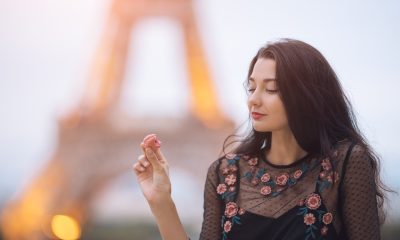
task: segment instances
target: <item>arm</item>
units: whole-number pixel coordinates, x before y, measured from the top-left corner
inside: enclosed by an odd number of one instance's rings
[[[348,239],[353,240],[361,239],[366,240],[371,239],[375,240],[380,239],[380,230],[378,210],[376,196],[376,191],[375,178],[372,167],[370,157],[360,145],[355,145],[350,154],[348,159],[344,163],[344,178],[340,189],[341,193],[341,196],[343,223],[345,233]]]
[[[222,209],[222,201],[216,191],[217,186],[219,181],[218,177],[218,173],[219,161],[217,160],[211,164],[208,170],[207,176],[204,189],[204,206],[203,220],[201,232],[200,236],[200,240],[216,240],[221,239],[222,229],[221,225]]]
[[[157,223],[163,240],[187,240],[188,238],[179,217],[174,203],[171,197],[171,185],[169,177],[168,162],[161,152],[159,148],[153,150],[149,148],[144,149],[144,146],[142,145],[145,155],[139,156],[138,161],[133,166],[136,175],[142,191],[145,197],[148,202]]]

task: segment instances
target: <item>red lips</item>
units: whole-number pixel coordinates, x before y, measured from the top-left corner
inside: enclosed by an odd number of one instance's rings
[[[264,116],[266,116],[266,114],[262,114],[257,112],[252,112],[252,118],[256,120],[257,120],[263,117]]]

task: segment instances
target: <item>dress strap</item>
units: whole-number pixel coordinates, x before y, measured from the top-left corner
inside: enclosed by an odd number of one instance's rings
[[[354,142],[352,142],[347,151],[346,156],[343,163],[342,169],[342,173],[340,178],[339,189],[339,195],[342,189],[342,184],[345,174],[347,166],[348,160],[351,154],[352,150],[356,143]]]

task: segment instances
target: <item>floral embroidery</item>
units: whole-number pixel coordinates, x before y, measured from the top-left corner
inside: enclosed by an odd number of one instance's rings
[[[289,174],[288,173],[284,173],[276,177],[276,184],[281,186],[285,186],[288,181],[289,177]]]
[[[321,171],[319,175],[319,181],[318,179],[317,183],[319,186],[319,192],[323,192],[324,189],[329,188],[332,184],[337,182],[339,179],[339,175],[337,171],[333,171],[338,168],[336,168],[337,161],[332,161],[330,158],[326,158],[321,161],[321,167],[322,167]],[[338,155],[337,151],[336,149],[333,153],[334,157]]]
[[[269,181],[270,179],[270,175],[267,173],[266,173],[262,175],[261,180],[261,181],[265,183]]]
[[[327,226],[323,226],[321,229],[321,235],[323,236],[327,235],[328,229],[328,227]]]
[[[293,176],[295,179],[299,179],[301,176],[303,172],[300,170],[299,170],[295,171],[295,173],[293,175]]]
[[[226,232],[230,232],[232,225],[231,221],[227,220],[224,225],[224,231]]]
[[[236,215],[238,211],[238,208],[235,202],[230,202],[226,204],[225,213],[225,217],[226,215],[229,219],[230,218]]]
[[[323,223],[327,225],[331,223],[333,218],[333,215],[332,214],[328,212],[329,213],[324,214],[322,220],[323,218]]]
[[[324,170],[328,171],[331,170],[332,167],[330,162],[328,158],[324,158],[326,159],[323,159],[321,164]]]
[[[333,220],[333,214],[327,211],[322,202],[320,192],[325,188],[338,181],[340,175],[335,171],[336,163],[327,158],[320,161],[314,161],[310,164],[303,163],[299,168],[292,172],[282,172],[276,175],[272,175],[266,168],[261,168],[258,166],[259,158],[235,154],[227,154],[226,159],[228,163],[226,167],[221,169],[222,177],[222,183],[217,186],[217,192],[225,202],[225,209],[221,219],[222,233],[222,240],[227,240],[228,236],[234,226],[241,223],[241,216],[245,213],[244,209],[238,207],[235,200],[239,175],[238,175],[238,167],[237,163],[241,158],[247,161],[249,170],[242,176],[254,185],[261,185],[260,194],[266,197],[274,197],[295,184],[306,175],[307,172],[318,166],[322,167],[317,182],[317,187],[320,191],[310,194],[298,202],[298,215],[301,215],[303,221],[306,227],[305,236],[305,240],[318,239],[325,239],[328,233]]]
[[[237,193],[235,184],[238,184],[238,180],[236,175],[238,168],[236,165],[238,160],[240,160],[241,156],[234,154],[227,154],[226,157],[228,164],[228,166],[222,169],[223,182],[217,186],[217,192],[225,202],[225,210],[221,220],[221,225],[223,229],[222,236],[222,240],[227,240],[227,235],[235,224],[241,224],[240,215],[244,214],[246,210],[239,208],[235,202],[235,197]]]
[[[254,179],[250,182],[255,186],[259,184],[259,180],[258,179]]]
[[[238,170],[236,166],[232,165],[234,166],[230,166],[228,167],[229,171],[233,173],[237,171]]]
[[[307,227],[305,234],[305,240],[314,239],[318,238],[317,234],[320,234],[322,237],[327,235],[328,231],[328,225],[332,223],[333,217],[332,213],[328,212],[322,207],[321,203],[321,199],[320,195],[315,193],[310,193],[306,198],[299,201],[299,206],[298,215],[303,215],[303,220]],[[318,231],[316,230],[321,229]]]
[[[246,211],[242,208],[239,208],[238,214],[241,215],[243,215],[245,212]]]
[[[245,210],[240,208],[240,210],[235,202],[228,202],[225,207],[225,211],[223,216],[222,217],[222,226],[224,230],[222,233],[223,239],[223,240],[227,240],[227,233],[231,231],[232,226],[235,224],[241,224],[239,215],[243,215],[245,212]]]
[[[253,164],[258,163],[258,158],[248,158],[249,170],[245,173],[243,177],[247,179],[251,184],[255,186],[261,183],[262,185],[260,191],[261,195],[275,197],[285,190],[291,186],[295,185],[305,174],[310,169],[314,168],[318,164],[316,163],[312,164],[312,166],[309,166],[305,163],[301,164],[300,169],[298,169],[292,173],[285,172],[281,173],[276,176],[273,176],[269,173],[268,173],[266,168],[258,168]],[[269,188],[265,188],[266,185]]]
[[[311,213],[307,213],[309,214],[305,214],[304,217],[304,223],[307,225],[311,225],[315,223],[315,216]]]
[[[216,189],[218,194],[222,194],[226,192],[227,188],[228,187],[224,184],[220,184],[216,187],[218,188]]]
[[[271,192],[271,187],[269,186],[264,186],[263,188],[262,186],[260,193],[261,191],[261,194],[265,195],[269,195]]]
[[[258,158],[252,158],[248,160],[248,164],[251,166],[256,166],[258,163]]]
[[[314,193],[313,193],[311,194],[307,197],[307,198],[305,202],[307,207],[308,208],[312,210],[315,210],[320,207],[321,203],[321,199],[319,195]]]
[[[236,181],[236,176],[232,174],[228,175],[225,179],[225,183],[227,183],[229,185],[233,185]]]

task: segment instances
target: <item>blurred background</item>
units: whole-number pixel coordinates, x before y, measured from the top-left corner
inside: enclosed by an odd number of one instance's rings
[[[137,184],[131,166],[140,154],[139,143],[146,134],[156,132],[163,142],[164,151],[171,164],[172,194],[185,227],[193,240],[198,238],[202,222],[204,181],[208,165],[218,157],[225,137],[247,120],[246,96],[242,84],[245,79],[250,61],[260,47],[268,41],[284,37],[295,38],[309,43],[321,51],[335,69],[346,93],[352,102],[361,130],[382,159],[382,176],[386,183],[396,191],[400,191],[400,156],[398,143],[400,115],[398,104],[400,37],[400,3],[393,1],[317,1],[167,0],[31,0],[0,0],[0,188],[1,238],[9,240],[22,239],[161,239],[150,210]],[[398,195],[389,195],[388,219],[383,229],[383,239],[400,239],[400,201]]]

